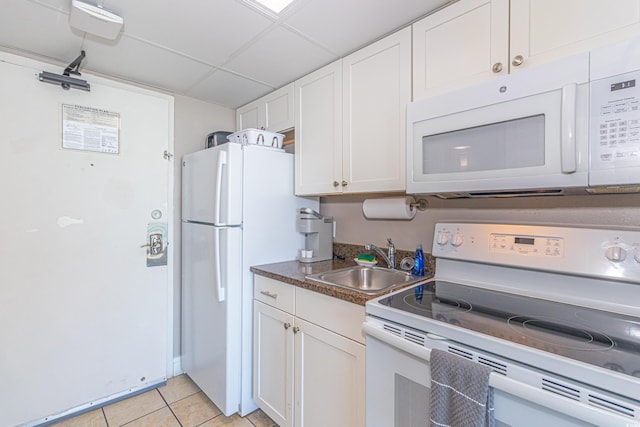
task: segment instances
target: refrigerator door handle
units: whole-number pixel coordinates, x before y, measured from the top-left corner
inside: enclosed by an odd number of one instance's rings
[[[215,277],[217,296],[218,302],[222,302],[225,301],[225,290],[222,285],[221,264],[220,239],[220,234],[221,230],[215,227],[214,234],[214,253],[215,255],[214,260]]]
[[[216,197],[215,201],[216,203],[216,207],[214,219],[216,225],[225,225],[220,221],[222,206],[221,207],[222,198],[222,185],[223,167],[228,164],[227,157],[227,151],[220,151],[218,157],[217,165],[216,184]]]

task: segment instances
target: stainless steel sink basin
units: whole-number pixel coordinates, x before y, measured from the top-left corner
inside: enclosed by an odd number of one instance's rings
[[[407,272],[379,267],[355,266],[306,276],[307,280],[319,282],[324,284],[337,286],[358,291],[359,292],[370,294],[381,292],[402,285],[417,282],[424,279],[423,277],[414,276]]]

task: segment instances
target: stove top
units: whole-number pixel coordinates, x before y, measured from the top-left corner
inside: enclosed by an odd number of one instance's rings
[[[640,377],[640,320],[635,317],[536,298],[464,285],[442,280],[434,280],[393,294],[378,300],[380,305],[421,317],[497,338],[631,376]]]

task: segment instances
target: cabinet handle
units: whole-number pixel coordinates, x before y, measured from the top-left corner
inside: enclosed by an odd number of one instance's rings
[[[341,184],[343,187],[347,186],[348,184],[348,182],[343,180]]]
[[[291,327],[291,324],[289,323],[284,323],[284,329],[287,330]]]
[[[334,181],[333,184],[334,187],[337,187],[341,184],[337,181]]]
[[[516,66],[520,66],[524,61],[524,59],[522,55],[518,55],[514,57],[512,61],[512,65],[518,67]]]
[[[503,66],[501,62],[496,62],[492,67],[493,74],[494,73],[499,73],[503,70]]]
[[[296,334],[299,332],[300,328],[296,326],[294,327],[293,328],[293,333]]]
[[[260,292],[260,293],[268,297],[275,299],[277,299],[278,295],[277,293],[273,293],[265,290],[261,291]]]

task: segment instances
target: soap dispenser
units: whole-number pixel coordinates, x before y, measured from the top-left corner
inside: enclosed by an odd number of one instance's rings
[[[415,252],[414,261],[414,266],[412,272],[413,275],[420,276],[424,276],[424,256],[422,246],[421,244],[418,244]]]

